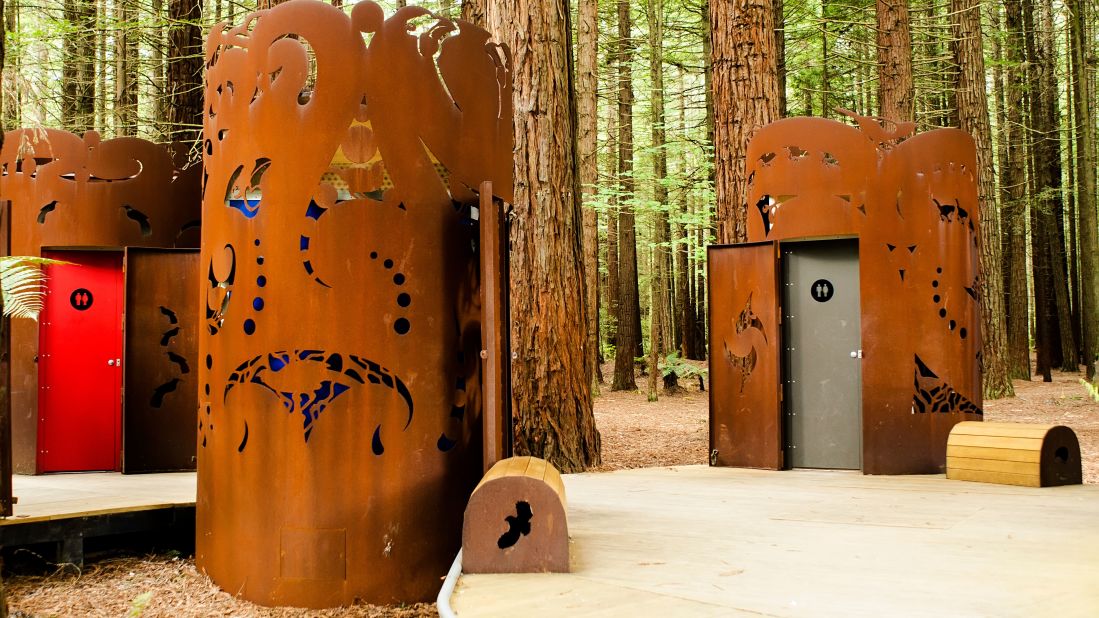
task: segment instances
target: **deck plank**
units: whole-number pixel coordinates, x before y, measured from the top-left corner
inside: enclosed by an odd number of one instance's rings
[[[58,474],[35,476],[15,475],[13,494],[19,498],[12,517],[0,519],[0,526],[13,525],[29,522],[147,510],[180,506],[194,506],[196,498],[196,474],[192,472],[127,475],[112,473]]]

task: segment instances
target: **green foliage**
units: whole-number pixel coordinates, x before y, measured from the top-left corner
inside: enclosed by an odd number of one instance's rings
[[[127,618],[138,618],[142,616],[153,597],[153,591],[147,591],[136,596],[131,602],[130,607],[127,613]]]
[[[1093,384],[1083,379],[1079,379],[1089,397],[1091,397],[1094,401],[1099,402],[1099,385]]]
[[[688,379],[702,376],[704,379],[708,377],[708,371],[705,367],[701,367],[681,358],[677,352],[666,356],[662,369],[662,375],[665,377],[674,372],[678,377]]]
[[[41,265],[62,263],[55,260],[28,256],[5,256],[0,259],[0,288],[3,300],[3,315],[9,317],[37,319],[43,305],[45,292],[43,285],[47,276],[40,270]]]

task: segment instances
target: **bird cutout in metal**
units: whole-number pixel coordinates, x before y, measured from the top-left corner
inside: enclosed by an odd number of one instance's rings
[[[529,503],[525,501],[520,501],[516,503],[516,515],[510,515],[505,517],[505,521],[508,525],[508,529],[498,540],[497,544],[500,549],[506,549],[514,546],[520,539],[523,536],[529,535],[531,531],[531,522],[533,515],[531,507]]]
[[[173,365],[177,374],[155,388],[150,400],[150,407],[155,408],[161,408],[167,395],[175,391],[181,382],[182,376],[190,373],[190,367],[187,359],[171,350],[166,350],[165,353],[171,365]],[[172,339],[179,335],[180,331],[179,321],[176,312],[166,306],[159,306],[159,312],[168,320],[168,327],[162,335],[160,341],[161,347],[167,347],[171,345]]]

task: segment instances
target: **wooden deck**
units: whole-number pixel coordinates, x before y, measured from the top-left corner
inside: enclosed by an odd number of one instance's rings
[[[196,494],[196,476],[193,472],[127,475],[109,473],[58,474],[37,476],[14,475],[14,494],[18,499],[12,518],[0,518],[0,546],[58,543],[58,562],[81,563],[83,558],[83,539],[95,536],[174,529],[193,525]]]
[[[572,556],[570,574],[512,575],[463,575],[451,602],[459,616],[834,616],[1099,616],[1099,486],[1028,488],[954,481],[938,476],[876,477],[847,472],[815,471],[774,472],[691,466],[566,476]]]

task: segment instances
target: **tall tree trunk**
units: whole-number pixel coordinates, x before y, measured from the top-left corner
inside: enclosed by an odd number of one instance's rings
[[[18,54],[13,60],[13,71],[10,71],[0,79],[3,91],[3,97],[2,101],[3,111],[0,117],[5,127],[16,127],[21,126],[21,88],[17,78],[20,73],[20,60]],[[16,3],[4,3],[0,0],[0,7],[4,7],[0,13],[4,21],[4,38],[10,33],[17,33],[19,18]],[[4,67],[0,63],[0,71]]]
[[[635,188],[633,164],[633,141],[632,118],[633,98],[632,75],[632,22],[629,0],[617,0],[618,16],[619,51],[618,55],[619,97],[618,103],[619,155],[618,162],[620,197],[618,224],[619,274],[619,296],[614,378],[612,390],[635,390],[634,359],[643,355],[641,344],[640,305],[638,285],[636,230],[633,199]]]
[[[97,0],[96,7],[97,16],[96,33],[96,87],[97,93],[95,106],[96,110],[96,119],[95,126],[101,130],[106,130],[110,123],[108,117],[111,98],[113,94],[108,92],[107,83],[107,74],[109,70],[108,57],[108,25],[110,21],[110,16],[108,11],[107,0]]]
[[[606,329],[606,342],[608,346],[615,346],[617,341],[619,295],[620,289],[618,235],[618,211],[620,203],[617,187],[618,167],[618,148],[617,97],[616,90],[612,88],[611,100],[607,103],[607,132],[608,138],[607,177],[615,179],[613,183],[615,187],[610,196],[607,220],[606,249],[606,256],[608,276],[606,290],[608,325]],[[617,51],[613,51],[613,57],[617,59]]]
[[[150,14],[151,22],[148,28],[149,32],[146,36],[149,46],[153,74],[151,88],[147,91],[153,103],[153,111],[151,121],[151,135],[154,141],[165,141],[170,131],[167,125],[168,121],[168,114],[165,90],[167,69],[165,59],[165,28],[172,28],[172,21],[164,21],[164,0],[150,0]]]
[[[172,140],[191,142],[198,140],[201,132],[203,108],[202,67],[203,61],[201,31],[202,5],[200,0],[169,0],[168,15],[169,19],[168,76],[169,89],[167,123]]]
[[[668,313],[665,305],[668,288],[668,192],[666,184],[667,170],[663,57],[663,37],[664,5],[663,0],[646,0],[646,11],[650,50],[650,90],[653,163],[654,201],[658,204],[653,223],[653,269],[650,276],[651,287],[648,401],[657,401],[661,373],[659,367],[661,357],[668,345],[667,331]]]
[[[1005,145],[1001,166],[1001,191],[1003,207],[1004,252],[1003,261],[1009,374],[1011,378],[1029,380],[1031,376],[1029,354],[1029,318],[1026,245],[1026,185],[1024,164],[1026,155],[1025,140],[1023,131],[1024,49],[1021,0],[1005,0],[1005,117],[1000,139]]]
[[[1008,372],[1000,237],[999,213],[996,207],[991,136],[985,81],[985,72],[981,29],[980,6],[978,0],[950,0],[953,56],[958,67],[955,97],[961,129],[973,136],[975,142],[979,204],[979,241],[981,278],[977,289],[981,307],[984,397],[990,399],[1015,396]]]
[[[750,136],[760,128],[778,118],[778,104],[773,25],[773,12],[770,0],[732,0],[710,3],[715,124],[715,183],[717,207],[718,243],[742,242],[746,240],[747,184],[744,161]]]
[[[1087,379],[1096,381],[1096,361],[1099,343],[1099,246],[1096,204],[1095,111],[1095,93],[1088,78],[1087,64],[1094,61],[1095,50],[1093,40],[1088,38],[1086,10],[1089,4],[1080,0],[1065,0],[1070,14],[1070,52],[1075,70],[1073,74],[1073,116],[1076,129],[1076,175],[1078,186],[1077,203],[1080,265],[1080,280],[1079,311],[1083,328],[1083,359],[1085,363]]]
[[[577,88],[578,128],[577,151],[579,179],[584,200],[583,223],[584,259],[586,286],[586,304],[588,319],[588,370],[596,384],[602,383],[602,374],[598,363],[599,341],[599,324],[598,303],[599,281],[598,213],[594,205],[598,181],[598,158],[597,154],[598,118],[597,96],[598,86],[598,44],[598,0],[579,0],[578,15],[577,58]]]
[[[821,40],[821,117],[828,118],[833,110],[830,99],[831,89],[830,55],[829,38],[829,0],[820,0],[821,12],[820,26]]]
[[[684,180],[677,188],[679,207],[679,215],[674,227],[675,249],[676,314],[678,352],[683,359],[694,355],[693,335],[694,329],[692,322],[693,314],[690,310],[693,300],[690,293],[692,279],[689,274],[688,263],[690,241],[688,229],[685,223],[689,214],[688,194],[689,196],[688,174],[684,149],[679,148],[677,158],[677,166],[679,170],[679,177]],[[680,68],[680,89],[677,94],[678,112],[678,129],[681,141],[686,141],[687,134],[683,72]]]
[[[514,434],[517,451],[545,458],[566,473],[600,464],[600,438],[592,411],[591,374],[586,364],[588,339],[583,270],[582,215],[575,169],[576,139],[570,15],[567,1],[518,0],[489,7],[488,21],[495,36],[512,50],[515,123],[514,208],[511,303],[515,317],[513,348],[518,354],[513,367]]]
[[[135,24],[135,3],[125,2],[117,2],[116,7],[117,21],[115,35],[115,83],[114,122],[116,135],[136,136],[138,126],[137,39]]]
[[[777,85],[779,98],[778,103],[778,118],[788,116],[786,91],[787,81],[787,75],[785,41],[785,27],[784,0],[772,0],[773,5],[776,59],[776,67]]]
[[[915,97],[912,67],[912,48],[907,0],[877,0],[877,60],[879,77],[878,84],[878,116],[891,120],[901,122],[912,121],[915,117]]]
[[[64,58],[62,68],[62,117],[64,128],[79,134],[95,128],[95,76],[94,71],[96,19],[95,5],[92,0],[65,0],[64,5],[65,18],[71,30],[63,40]]]

